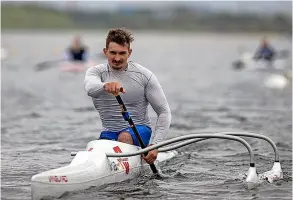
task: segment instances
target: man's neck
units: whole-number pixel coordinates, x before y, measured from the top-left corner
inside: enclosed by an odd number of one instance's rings
[[[119,69],[113,68],[109,63],[109,67],[110,66],[112,70],[119,71],[126,71],[128,67],[128,62],[126,65]]]

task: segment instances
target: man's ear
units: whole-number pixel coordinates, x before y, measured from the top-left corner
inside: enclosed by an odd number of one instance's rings
[[[129,54],[128,59],[131,55],[132,51],[132,49],[129,49]]]
[[[106,56],[107,50],[107,48],[104,48],[103,51],[105,56]]]

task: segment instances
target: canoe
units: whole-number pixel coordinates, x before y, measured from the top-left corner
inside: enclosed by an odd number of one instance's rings
[[[86,71],[89,67],[93,66],[96,64],[92,61],[89,61],[84,63],[82,62],[72,62],[64,61],[59,64],[60,68],[61,71],[64,72],[82,72]]]
[[[116,157],[107,157],[105,152],[118,153],[134,152],[141,149],[140,147],[110,140],[93,140],[88,143],[85,151],[79,151],[75,156],[69,165],[37,174],[31,178],[31,191],[33,200],[38,200],[47,197],[59,197],[66,192],[86,189],[93,186],[96,187],[104,185],[123,181],[137,177],[143,172],[147,171],[151,172],[148,164],[140,156],[124,157],[126,158]],[[164,161],[168,160],[174,157],[178,153],[175,151],[171,151],[167,152],[163,152],[159,153],[155,164],[157,165]]]

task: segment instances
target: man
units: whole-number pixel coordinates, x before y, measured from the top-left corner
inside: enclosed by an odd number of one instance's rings
[[[82,44],[80,36],[75,36],[73,40],[73,42],[71,46],[66,50],[65,54],[65,58],[67,61],[76,62],[86,62],[88,58],[87,48]]]
[[[123,119],[119,105],[114,95],[120,91],[121,86],[124,90],[121,97],[130,113],[132,118],[145,145],[152,145],[162,141],[165,137],[171,122],[171,112],[162,88],[154,74],[149,70],[139,64],[128,60],[132,52],[129,44],[134,40],[130,32],[124,29],[117,28],[109,31],[106,40],[106,46],[103,50],[106,57],[107,57],[108,63],[95,66],[88,69],[86,73],[84,83],[87,94],[92,98],[94,106],[98,111],[102,122],[103,130],[100,135],[100,139],[108,139],[135,145],[139,146],[138,141],[128,123]],[[156,126],[152,135],[151,123],[147,108],[149,103],[157,114]],[[147,163],[152,164],[157,159],[158,150],[151,150],[147,156],[142,156]],[[150,141],[151,135],[153,140]]]
[[[274,49],[270,46],[268,41],[267,38],[264,38],[261,42],[261,44],[259,48],[255,54],[254,57],[255,60],[264,59],[266,61],[272,62],[274,58],[275,54],[275,53]]]

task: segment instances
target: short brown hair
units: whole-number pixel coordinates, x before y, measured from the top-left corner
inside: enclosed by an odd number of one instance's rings
[[[131,33],[127,30],[124,28],[114,28],[116,29],[111,29],[108,33],[106,40],[106,48],[108,48],[110,42],[112,42],[116,43],[120,45],[124,45],[127,44],[129,48],[130,47],[130,43],[134,41],[134,38],[132,37],[132,33]]]

